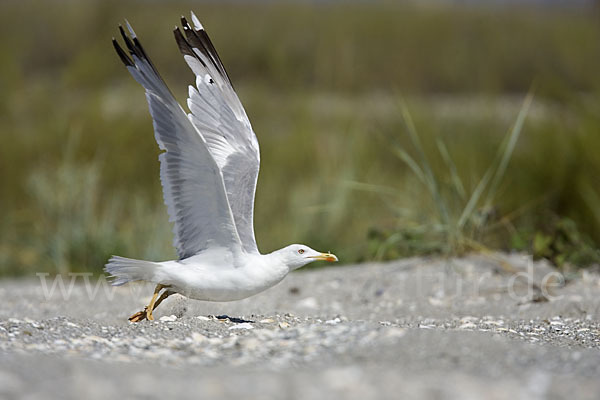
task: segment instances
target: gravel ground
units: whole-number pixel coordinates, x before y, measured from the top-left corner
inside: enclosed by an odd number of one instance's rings
[[[60,282],[48,276],[0,282],[0,398],[42,398],[103,399],[111,397],[140,398],[286,398],[293,399],[334,398],[368,399],[403,398],[497,399],[598,398],[600,384],[600,274],[584,273],[566,281],[545,263],[531,263],[521,256],[498,255],[449,260],[413,259],[383,264],[371,264],[304,271],[292,274],[278,286],[252,298],[232,303],[208,303],[172,296],[157,309],[155,322],[129,323],[126,318],[147,303],[153,288],[144,284],[113,288],[82,274],[65,278]]]

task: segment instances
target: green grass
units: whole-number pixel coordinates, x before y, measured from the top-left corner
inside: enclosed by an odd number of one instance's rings
[[[457,254],[471,250],[479,250],[485,247],[480,239],[488,227],[488,222],[492,208],[497,203],[496,196],[499,186],[503,179],[521,133],[525,120],[533,99],[533,91],[527,96],[512,128],[503,140],[489,166],[471,192],[467,193],[461,177],[445,142],[440,138],[436,138],[437,152],[436,156],[444,161],[445,173],[434,172],[406,103],[402,101],[400,107],[408,135],[416,156],[412,156],[401,145],[395,149],[395,153],[403,161],[429,194],[434,213],[423,222],[415,224],[413,220],[408,222],[408,229],[402,226],[404,221],[400,221],[398,228],[377,249],[377,258],[383,258],[388,250],[404,246],[408,238],[417,237],[420,242],[425,242],[430,249],[435,248],[445,254]],[[379,187],[374,189],[385,195],[396,193]],[[361,187],[372,191],[368,184]]]
[[[414,7],[389,4],[367,5],[256,4],[175,2],[124,2],[91,0],[84,2],[1,2],[0,7],[0,45],[0,210],[0,275],[29,274],[36,271],[100,270],[107,256],[114,253],[137,258],[166,259],[174,256],[158,175],[158,154],[143,93],[114,55],[109,39],[117,34],[117,24],[128,18],[173,92],[183,102],[193,77],[178,52],[170,31],[181,14],[193,9],[201,18],[220,53],[258,135],[263,156],[256,203],[256,233],[261,251],[270,251],[292,242],[303,242],[320,249],[334,251],[344,262],[466,250],[465,239],[489,248],[527,250],[561,264],[587,265],[598,260],[600,237],[600,49],[598,16],[589,10],[461,7]],[[528,90],[535,80],[536,96],[516,136],[510,134]]]

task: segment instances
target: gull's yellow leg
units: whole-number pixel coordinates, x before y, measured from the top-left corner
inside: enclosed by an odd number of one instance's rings
[[[154,320],[152,313],[153,310],[169,295],[165,296],[163,295],[169,291],[165,291],[157,303],[157,298],[160,291],[165,288],[169,287],[169,285],[158,284],[155,289],[153,296],[148,306],[145,307],[144,310],[136,313],[130,317],[129,316],[129,321],[134,322],[138,322],[146,319],[150,320]]]
[[[154,310],[154,306],[157,299],[159,293],[164,287],[163,285],[159,284],[158,284],[155,289],[153,296],[148,306],[145,308],[146,312],[146,318],[151,321],[155,320],[154,319],[152,312]]]
[[[157,293],[161,290],[161,289],[170,287],[170,285],[162,285],[158,285],[154,295],[152,299],[152,300],[147,308],[148,312],[147,313],[147,319],[150,320],[154,320],[152,313],[160,304],[163,301],[172,294],[175,293],[168,290],[165,290],[157,300],[155,301]],[[158,286],[161,286],[159,290]]]
[[[153,308],[152,311],[156,309],[160,304],[163,301],[171,295],[175,293],[175,292],[167,290],[165,290],[158,299],[155,303]]]

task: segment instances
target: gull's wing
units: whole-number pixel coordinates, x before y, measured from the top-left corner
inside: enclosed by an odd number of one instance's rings
[[[181,20],[185,36],[177,27],[174,32],[176,40],[185,60],[196,76],[196,86],[189,86],[188,106],[191,112],[188,116],[196,128],[201,132],[212,155],[223,175],[226,192],[243,248],[248,252],[258,252],[253,229],[253,214],[255,191],[259,169],[260,159],[258,142],[244,109],[232,86],[231,82],[215,49],[197,17],[192,13],[193,29],[183,16]]]
[[[168,209],[170,220],[174,222],[174,244],[180,259],[187,258],[211,246],[240,247],[241,243],[228,201],[221,171],[207,147],[206,141],[191,122],[182,108],[171,93],[146,54],[131,27],[127,23],[131,37],[127,36],[121,26],[120,31],[131,56],[128,56],[114,38],[113,40],[116,51],[131,74],[144,88],[152,117],[156,140],[161,150],[166,150],[159,156],[160,164],[160,174],[165,203]]]

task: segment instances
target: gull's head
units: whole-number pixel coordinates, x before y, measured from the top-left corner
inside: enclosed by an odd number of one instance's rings
[[[292,244],[273,253],[281,258],[284,263],[292,270],[294,270],[314,261],[324,261],[335,262],[339,260],[335,255],[328,252],[319,252],[305,245],[297,244]]]

